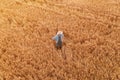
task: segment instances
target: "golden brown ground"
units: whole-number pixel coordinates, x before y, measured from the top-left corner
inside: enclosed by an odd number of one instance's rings
[[[120,80],[120,0],[0,0],[0,80]],[[57,30],[61,30],[65,32],[64,45],[61,51],[55,49],[53,42],[51,38],[56,34]]]

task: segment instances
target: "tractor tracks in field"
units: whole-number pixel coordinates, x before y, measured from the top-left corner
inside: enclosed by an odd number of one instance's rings
[[[65,6],[53,5],[57,8],[63,10],[64,13],[66,14],[66,12],[69,16],[73,15],[79,18],[79,19],[83,19],[88,20],[94,23],[98,23],[99,25],[99,23],[107,25],[111,25],[116,26],[120,26],[120,25],[118,25],[117,22],[116,24],[117,20],[119,20],[118,23],[120,20],[120,16],[118,15],[117,15],[107,12],[98,11],[96,12],[97,11],[92,11],[92,10],[88,8],[90,6],[86,7],[87,8],[81,7],[77,7]],[[103,18],[102,20],[98,19],[100,18],[98,17]],[[112,22],[113,20],[114,22]]]
[[[107,12],[99,11],[99,10],[97,11],[89,8],[89,6],[83,7],[82,6],[78,7],[68,5],[64,4],[58,4],[50,3],[46,3],[45,6],[39,5],[35,6],[37,5],[32,6],[34,5],[31,6],[39,8],[46,11],[46,12],[50,12],[63,16],[69,16],[71,18],[73,16],[77,17],[77,18],[86,20],[96,24],[96,23],[98,24],[109,25],[117,27],[120,27],[119,23],[118,22],[120,21],[120,17],[119,14],[115,13],[117,14],[112,13],[105,11]],[[96,7],[91,7],[94,8]]]
[[[120,27],[120,23],[119,25],[120,20],[120,16],[117,12],[116,14],[108,11],[106,11],[96,10],[98,9],[94,6],[92,6],[92,7],[88,5],[84,6],[85,5],[77,6],[73,6],[65,4],[57,4],[50,2],[45,2],[44,4],[44,1],[41,5],[41,3],[34,3],[30,2],[32,3],[25,3],[21,3],[21,5],[25,5],[26,7],[26,4],[27,4],[28,8],[29,7],[37,8],[38,10],[40,9],[46,12],[53,13],[56,15],[56,14],[62,16],[66,16],[70,18],[74,16],[75,18],[82,19],[92,22],[94,24],[110,25],[112,26],[119,27]]]

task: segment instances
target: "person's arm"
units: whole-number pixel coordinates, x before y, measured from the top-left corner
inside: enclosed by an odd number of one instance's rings
[[[64,36],[64,34],[62,34],[62,39]]]
[[[57,35],[51,38],[54,40],[56,40]]]
[[[64,35],[65,34],[61,34],[61,39],[63,42]]]

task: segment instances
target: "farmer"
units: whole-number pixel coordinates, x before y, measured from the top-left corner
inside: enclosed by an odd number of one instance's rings
[[[58,31],[57,33],[52,39],[56,41],[56,47],[57,49],[61,49],[62,48],[63,36],[64,36],[62,31]]]

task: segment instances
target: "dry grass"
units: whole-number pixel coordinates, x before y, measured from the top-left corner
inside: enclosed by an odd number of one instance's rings
[[[119,80],[120,78],[120,1],[118,0],[60,0],[1,0],[0,3],[0,80]],[[60,50],[56,50],[53,43],[52,38],[58,30],[64,31],[65,36],[64,41],[64,45],[61,52]]]

